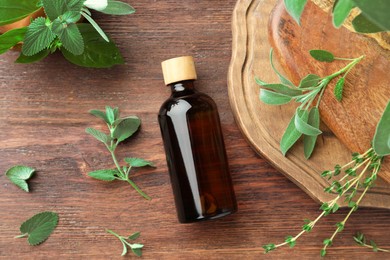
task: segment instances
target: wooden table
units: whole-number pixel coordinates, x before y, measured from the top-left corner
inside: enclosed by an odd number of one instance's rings
[[[67,63],[58,53],[35,65],[19,65],[12,63],[18,54],[14,52],[0,56],[0,152],[0,259],[103,259],[120,258],[121,244],[117,239],[105,232],[106,227],[124,235],[137,231],[143,232],[139,241],[145,244],[144,259],[251,259],[319,258],[322,241],[333,232],[335,223],[348,211],[342,210],[320,222],[314,231],[304,236],[294,249],[283,248],[265,256],[261,247],[265,243],[282,241],[285,236],[298,232],[304,218],[314,219],[319,212],[317,204],[296,186],[251,150],[235,124],[228,102],[226,80],[231,51],[231,16],[235,0],[191,1],[138,1],[133,3],[138,13],[127,17],[96,16],[99,22],[118,44],[127,63],[112,69],[100,70],[80,68]],[[219,107],[228,155],[239,207],[239,213],[218,220],[194,224],[178,224],[157,119],[157,112],[161,104],[169,95],[169,89],[164,88],[160,65],[161,60],[185,54],[194,55],[199,76],[198,89],[211,95]],[[87,127],[103,128],[102,123],[88,114],[89,109],[103,109],[105,105],[119,106],[124,115],[138,115],[144,123],[137,136],[118,148],[118,156],[122,158],[128,156],[140,157],[153,161],[158,168],[137,171],[132,179],[154,199],[150,202],[143,200],[128,184],[119,182],[106,183],[86,177],[89,171],[113,167],[112,162],[104,147],[83,131]],[[352,216],[345,229],[328,253],[330,259],[354,258],[375,259],[389,257],[382,253],[373,253],[354,244],[352,237],[356,231],[361,231],[381,245],[389,245],[390,210],[360,209],[357,214]],[[59,225],[47,241],[36,247],[29,246],[24,239],[14,239],[22,222],[36,213],[51,210],[60,214]],[[30,181],[31,193],[25,193],[10,183],[3,173],[14,164],[25,164],[37,169],[36,176]],[[136,257],[128,253],[127,258]]]

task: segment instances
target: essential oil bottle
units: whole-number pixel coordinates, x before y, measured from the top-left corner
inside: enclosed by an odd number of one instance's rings
[[[158,117],[166,154],[167,161],[179,222],[185,223],[217,218],[231,214],[237,210],[237,205],[228,165],[227,157],[216,104],[209,96],[196,90],[194,82],[197,78],[194,62],[192,56],[185,56],[162,61],[162,67],[165,84],[171,88],[171,95],[161,106]]]

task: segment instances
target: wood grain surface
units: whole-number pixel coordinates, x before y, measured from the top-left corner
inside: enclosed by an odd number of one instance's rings
[[[255,153],[246,142],[235,123],[228,101],[226,76],[231,55],[231,17],[235,0],[187,1],[140,1],[131,3],[138,10],[135,15],[123,17],[113,17],[94,14],[95,18],[117,43],[126,61],[125,65],[106,70],[85,69],[68,64],[58,53],[35,65],[19,65],[12,63],[19,54],[13,52],[0,56],[0,210],[0,259],[137,259],[131,255],[121,257],[121,244],[117,239],[105,232],[106,227],[124,235],[137,231],[142,233],[139,241],[145,244],[143,259],[294,259],[318,259],[322,240],[333,231],[335,222],[339,221],[347,211],[343,210],[319,223],[315,231],[303,237],[294,250],[284,248],[265,256],[261,248],[262,244],[281,241],[288,235],[299,231],[303,218],[315,218],[319,211],[317,203]],[[160,65],[161,60],[185,54],[194,55],[199,76],[198,89],[211,95],[219,107],[224,135],[239,207],[238,213],[219,220],[187,225],[178,224],[157,119],[157,112],[161,103],[169,96],[169,90],[164,88]],[[113,166],[105,148],[83,132],[89,126],[103,129],[102,123],[87,113],[91,109],[103,109],[105,105],[119,106],[124,115],[138,115],[143,121],[142,128],[136,137],[118,148],[118,157],[137,156],[153,161],[158,168],[137,171],[132,178],[154,199],[148,203],[125,183],[106,183],[91,179],[86,176],[89,171]],[[384,259],[387,255],[366,250],[355,245],[351,237],[358,229],[381,245],[390,245],[389,231],[390,217],[389,209],[359,209],[329,252],[329,259]],[[50,209],[60,214],[59,224],[49,239],[40,246],[30,247],[24,239],[15,239],[21,223],[33,214]],[[9,182],[3,173],[14,164],[27,164],[37,169],[36,176],[29,181],[32,192],[25,193]]]

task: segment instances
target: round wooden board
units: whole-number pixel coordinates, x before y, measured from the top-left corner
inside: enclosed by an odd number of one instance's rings
[[[268,19],[277,0],[239,0],[233,13],[232,24],[233,41],[232,46],[232,58],[229,69],[228,78],[228,89],[230,102],[236,121],[245,137],[253,148],[315,200],[322,202],[332,199],[332,195],[324,193],[323,189],[328,186],[328,182],[319,175],[322,171],[333,168],[335,164],[343,164],[349,161],[351,157],[351,153],[333,134],[325,125],[320,126],[324,133],[319,137],[315,151],[310,161],[305,159],[303,153],[303,145],[299,143],[293,147],[284,158],[279,149],[279,141],[296,107],[296,103],[280,106],[270,106],[259,102],[259,86],[255,83],[254,78],[261,75],[261,79],[267,82],[277,82],[278,80],[269,63],[269,52],[271,47],[268,41]],[[369,207],[390,208],[390,185],[382,180],[378,179],[376,187],[370,191],[360,205]]]

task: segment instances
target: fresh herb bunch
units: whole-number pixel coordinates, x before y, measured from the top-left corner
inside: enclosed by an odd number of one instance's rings
[[[94,21],[88,8],[107,14],[114,15],[124,15],[131,14],[135,12],[134,8],[127,4],[119,1],[108,0],[1,0],[0,21],[0,26],[10,24],[22,19],[38,11],[43,7],[46,17],[38,17],[31,21],[30,26],[14,29],[9,31],[0,36],[0,54],[3,54],[19,43],[23,42],[21,54],[16,61],[18,63],[30,63],[39,61],[58,50],[60,50],[65,58],[72,63],[83,67],[106,68],[118,64],[123,64],[123,59],[117,47],[108,37],[96,22]],[[83,17],[90,23],[77,23]]]
[[[365,235],[362,233],[359,232],[353,237],[355,241],[358,245],[372,249],[375,252],[383,252],[390,253],[390,250],[378,247],[376,243],[372,240],[370,240],[370,244],[367,244],[366,241]]]
[[[132,168],[149,166],[154,167],[152,163],[143,159],[137,158],[125,158],[124,160],[128,165],[121,167],[116,157],[115,152],[116,149],[119,144],[133,135],[137,131],[140,126],[141,122],[139,118],[135,116],[131,116],[120,118],[119,109],[107,106],[105,112],[98,110],[91,110],[90,113],[95,116],[103,120],[107,124],[110,134],[108,135],[98,130],[91,128],[86,128],[86,132],[91,135],[104,144],[110,153],[117,169],[107,169],[94,171],[87,174],[91,177],[99,180],[108,181],[119,180],[128,182],[138,193],[146,199],[149,200],[152,199],[145,193],[129,178]]]
[[[136,232],[131,235],[127,237],[118,235],[118,234],[111,230],[108,230],[107,228],[106,232],[113,235],[118,238],[121,242],[123,247],[123,250],[121,256],[123,256],[127,254],[128,246],[134,254],[139,257],[143,256],[142,255],[142,249],[144,246],[145,245],[137,243],[133,244],[130,243],[126,240],[133,240],[137,239],[140,235],[140,232]]]
[[[284,156],[290,148],[295,144],[302,135],[304,135],[303,141],[304,143],[304,152],[306,159],[310,158],[315,146],[318,135],[323,132],[319,129],[320,121],[319,106],[325,90],[329,83],[335,78],[341,75],[336,84],[334,91],[335,98],[341,102],[345,78],[349,72],[364,56],[353,59],[335,57],[332,53],[322,50],[311,50],[310,55],[316,60],[324,62],[332,62],[335,60],[346,60],[351,62],[338,71],[330,75],[323,77],[313,74],[309,74],[301,80],[299,86],[296,86],[279,72],[276,69],[273,63],[273,51],[271,48],[270,57],[271,66],[280,79],[281,83],[267,83],[257,78],[255,78],[257,84],[261,86],[260,93],[260,100],[265,103],[271,105],[281,105],[286,104],[293,100],[301,104],[296,110],[287,127],[280,142],[280,148]],[[313,105],[316,98],[317,102]]]
[[[339,209],[339,201],[343,199],[347,203],[350,210],[341,222],[336,223],[336,229],[331,236],[323,241],[324,246],[320,252],[321,256],[325,256],[327,248],[332,245],[336,235],[343,230],[347,221],[353,212],[357,210],[362,200],[369,189],[373,187],[381,167],[384,157],[390,155],[390,101],[387,106],[377,126],[375,134],[372,143],[372,147],[362,154],[353,154],[352,160],[348,163],[342,166],[338,165],[332,170],[324,171],[321,175],[329,181],[333,180],[329,187],[324,189],[325,192],[335,194],[335,198],[322,204],[320,208],[322,211],[315,220],[306,220],[300,232],[294,236],[287,236],[284,242],[277,244],[268,244],[263,246],[266,253],[284,245],[295,246],[297,239],[305,233],[311,231],[321,218],[335,212]],[[344,174],[341,178],[337,180],[333,178],[343,173]]]
[[[390,31],[390,20],[388,16],[390,12],[390,1],[384,0],[335,0],[332,9],[333,23],[336,28],[339,28],[344,22],[354,8],[357,8],[362,12],[353,19],[352,24],[356,32],[363,33],[373,33],[385,31]],[[295,19],[298,24],[300,24],[300,18],[307,2],[307,0],[284,0],[285,6],[290,15]]]

